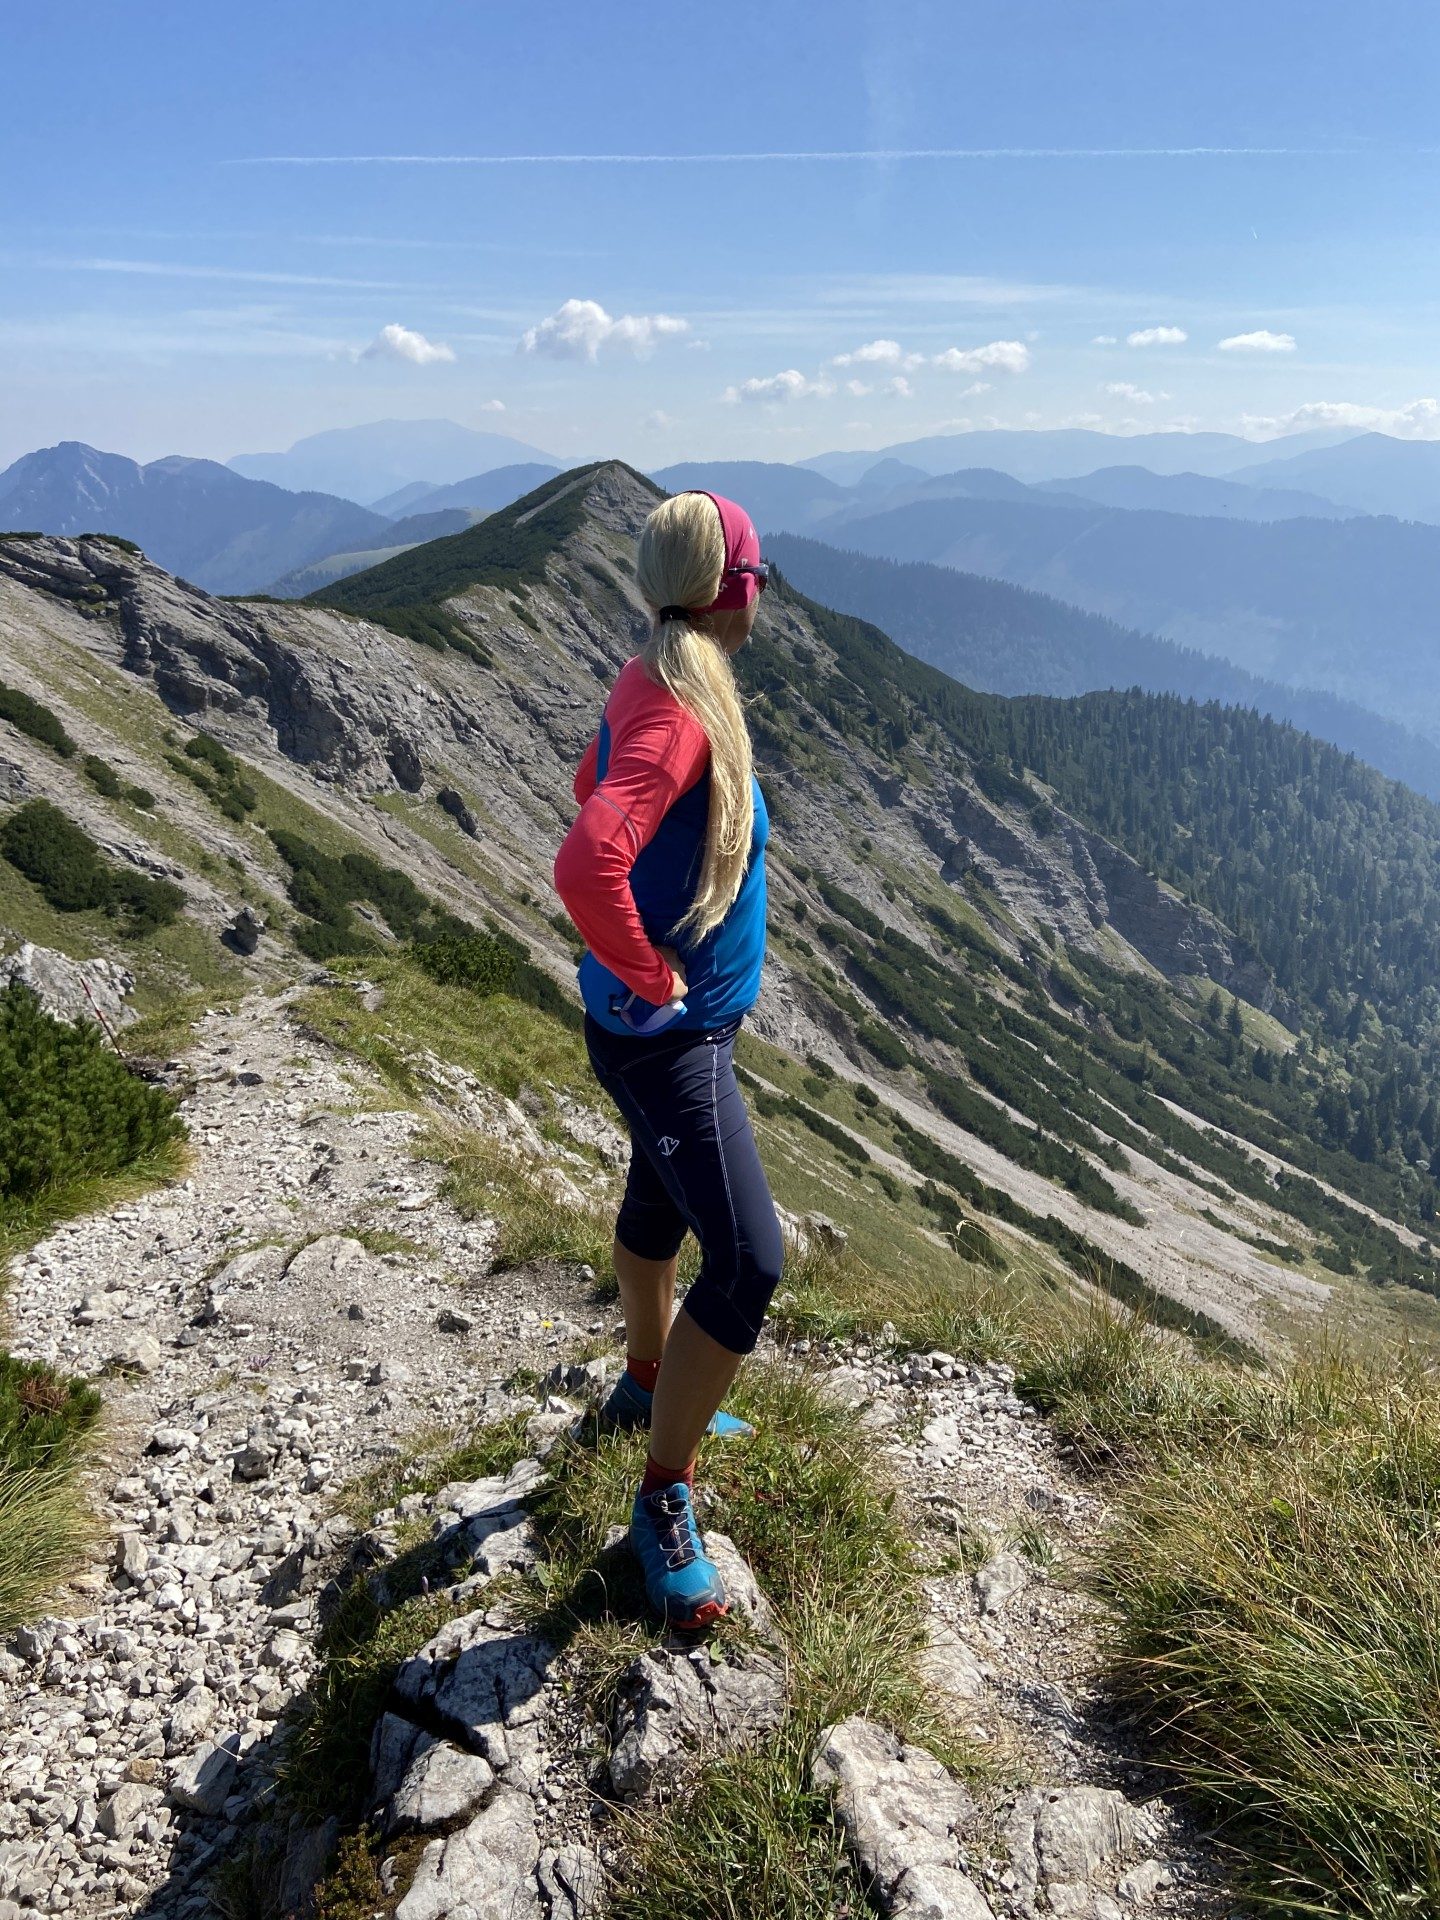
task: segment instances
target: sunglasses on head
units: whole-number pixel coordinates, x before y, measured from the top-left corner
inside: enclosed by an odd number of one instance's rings
[[[756,578],[758,585],[758,591],[763,593],[770,581],[771,571],[770,563],[763,561],[756,563],[740,563],[723,569],[726,575],[750,575]]]

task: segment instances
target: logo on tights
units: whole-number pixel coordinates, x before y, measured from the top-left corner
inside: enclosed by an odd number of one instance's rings
[[[662,1155],[669,1157],[680,1144],[679,1139],[668,1134],[660,1137],[657,1143],[658,1148]]]

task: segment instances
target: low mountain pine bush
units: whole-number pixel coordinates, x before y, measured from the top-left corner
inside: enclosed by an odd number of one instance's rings
[[[21,806],[0,828],[0,853],[41,891],[48,903],[60,913],[96,909],[124,917],[128,933],[136,936],[169,925],[185,902],[181,887],[107,863],[90,837],[50,802],[38,798]]]
[[[175,1142],[182,1132],[171,1096],[136,1079],[90,1024],[65,1024],[50,1019],[29,989],[15,982],[0,995],[0,1226],[57,1188],[127,1169]]]

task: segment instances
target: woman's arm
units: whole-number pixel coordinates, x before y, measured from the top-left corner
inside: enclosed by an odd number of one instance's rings
[[[658,1006],[672,998],[672,969],[646,935],[630,886],[630,872],[636,858],[653,837],[669,807],[702,777],[708,757],[708,740],[697,721],[656,688],[657,699],[648,702],[613,739],[605,779],[593,787],[557,855],[554,872],[556,890],[594,958],[643,999]]]
[[[576,801],[583,806],[595,789],[600,738],[598,732],[591,741],[584,754],[574,777],[573,790]]]

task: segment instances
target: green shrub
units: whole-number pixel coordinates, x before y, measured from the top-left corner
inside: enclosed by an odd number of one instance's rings
[[[64,758],[72,758],[77,749],[58,717],[49,709],[18,689],[0,683],[0,720],[6,720],[19,731],[48,747]]]
[[[153,931],[172,922],[186,899],[181,887],[105,863],[95,842],[51,803],[37,798],[20,807],[0,828],[0,853],[42,892],[48,903],[61,913],[97,909],[123,917],[132,936]]]
[[[182,753],[167,756],[171,767],[201,789],[228,818],[240,821],[256,808],[258,797],[254,788],[246,781],[242,764],[214,737],[200,731],[185,745]]]
[[[124,1170],[174,1142],[182,1133],[171,1096],[135,1078],[89,1023],[65,1024],[49,1019],[29,989],[15,982],[0,997],[0,1224],[58,1187]]]
[[[113,799],[121,798],[124,792],[121,781],[107,762],[94,755],[86,755],[82,761],[82,770],[91,783],[103,796]]]
[[[471,929],[441,933],[436,939],[414,945],[413,955],[424,971],[441,985],[461,986],[481,995],[506,993],[560,1019],[568,1026],[578,1026],[581,1017],[571,998],[534,962],[524,944],[504,930],[492,927],[488,932]]]

